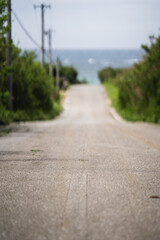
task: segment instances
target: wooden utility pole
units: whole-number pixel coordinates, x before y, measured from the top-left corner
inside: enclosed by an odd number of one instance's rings
[[[50,74],[53,78],[53,68],[52,53],[52,30],[50,29],[45,33],[49,36],[48,37],[49,43],[48,41],[49,45],[49,60],[50,58],[49,71]]]
[[[51,5],[46,5],[42,4],[40,5],[34,5],[34,8],[41,8],[41,25],[42,39],[42,47],[41,45],[42,58],[41,63],[42,61],[42,67],[44,67],[45,60],[44,57],[45,52],[44,43],[44,33],[45,35],[44,26],[44,9],[47,8],[51,8]]]
[[[8,0],[7,7],[8,16],[8,20],[7,25],[8,25],[7,40],[7,64],[10,69],[12,66],[12,37],[11,32],[12,34],[11,18],[11,0]],[[9,109],[12,110],[13,110],[13,76],[11,72],[10,72],[7,77],[8,87],[10,95],[9,98]]]
[[[59,71],[59,66],[60,62],[58,57],[57,56],[56,63],[56,92],[58,96],[59,94],[59,84],[60,80]]]
[[[49,49],[50,63],[50,75],[53,76],[53,68],[52,55],[52,31],[50,28],[49,33]]]

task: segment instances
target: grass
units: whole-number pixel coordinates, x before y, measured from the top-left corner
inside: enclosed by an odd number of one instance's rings
[[[107,94],[111,101],[112,106],[116,108],[118,111],[119,106],[118,101],[119,91],[118,87],[113,84],[110,82],[105,82],[104,84]]]
[[[143,120],[142,116],[139,115],[133,112],[129,109],[124,109],[124,108],[122,109],[119,103],[119,88],[114,84],[108,81],[104,83],[105,88],[108,96],[111,101],[111,105],[114,107],[121,117],[127,120],[132,121],[143,121]]]

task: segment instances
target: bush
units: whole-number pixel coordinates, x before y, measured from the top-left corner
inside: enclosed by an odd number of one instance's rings
[[[102,82],[110,81],[118,87],[119,89],[118,105],[126,118],[130,120],[140,120],[147,121],[151,122],[160,123],[160,37],[154,38],[156,37],[151,37],[151,47],[146,46],[142,46],[146,53],[143,58],[142,62],[135,64],[132,68],[119,71],[115,77],[108,76],[105,74],[111,70],[107,69],[101,71],[99,75]]]
[[[40,109],[44,111],[50,111],[52,108],[53,104],[53,100],[52,96],[53,92],[53,82],[51,78],[41,66],[41,64],[37,62],[35,62],[35,56],[34,52],[29,52],[25,51],[22,55],[14,60],[14,64],[13,71],[14,71],[13,76],[14,81],[13,82],[14,104],[14,109],[17,110]]]
[[[98,72],[98,76],[101,82],[102,83],[106,81],[108,81],[112,79],[117,78],[115,77],[123,71],[122,69],[115,69],[111,67],[106,67],[108,68],[102,69],[102,70]]]
[[[75,84],[80,83],[78,79],[77,80],[78,74],[78,73],[76,69],[74,67],[70,66],[64,66],[60,63],[59,69],[60,79],[60,89],[63,89],[63,85],[65,80],[68,84]],[[53,66],[53,74],[54,84],[56,81],[56,66]],[[49,64],[45,64],[45,68],[47,73],[49,72]]]
[[[53,80],[46,71],[42,68],[40,63],[35,61],[36,56],[34,52],[30,52],[26,51],[22,53],[21,50],[14,46],[13,47],[13,65],[12,69],[13,77],[13,103],[14,111],[12,112],[8,110],[8,104],[9,92],[7,91],[6,82],[1,79],[0,84],[1,89],[0,96],[0,124],[7,124],[13,121],[18,121],[41,120],[50,119],[54,117],[62,111],[61,102],[60,98],[53,99],[54,85]]]
[[[14,118],[13,113],[5,108],[5,106],[1,105],[0,108],[0,124],[4,124],[2,125],[7,124],[8,124],[12,122]]]

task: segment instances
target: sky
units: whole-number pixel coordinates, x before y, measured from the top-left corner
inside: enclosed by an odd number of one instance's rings
[[[35,41],[41,46],[41,12],[40,8],[33,9],[34,4],[39,5],[43,3],[47,5],[51,3],[51,9],[47,8],[45,10],[45,30],[52,29],[52,47],[55,49],[136,49],[141,47],[141,44],[149,44],[148,36],[152,35],[156,36],[160,34],[160,0],[42,0],[12,0],[12,8],[26,29]],[[12,17],[12,34],[14,43],[23,49],[36,49],[36,47],[28,37],[24,33],[13,14]],[[45,47],[48,48],[48,40],[46,34],[45,39]]]

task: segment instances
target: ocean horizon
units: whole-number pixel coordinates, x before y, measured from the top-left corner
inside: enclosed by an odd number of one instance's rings
[[[136,63],[142,60],[142,59],[144,52],[142,49],[93,49],[95,50],[89,49],[54,49],[52,55],[53,53],[53,63],[54,65],[58,56],[60,60],[63,65],[68,66],[73,66],[78,72],[78,78],[79,80],[83,80],[85,79],[88,83],[93,84],[99,84],[98,73],[101,69],[108,67],[119,68],[127,68],[132,66]],[[41,53],[39,50],[38,53],[37,61],[41,61]],[[45,56],[45,61],[48,62],[50,61],[46,55],[48,55],[48,51],[47,50]]]

